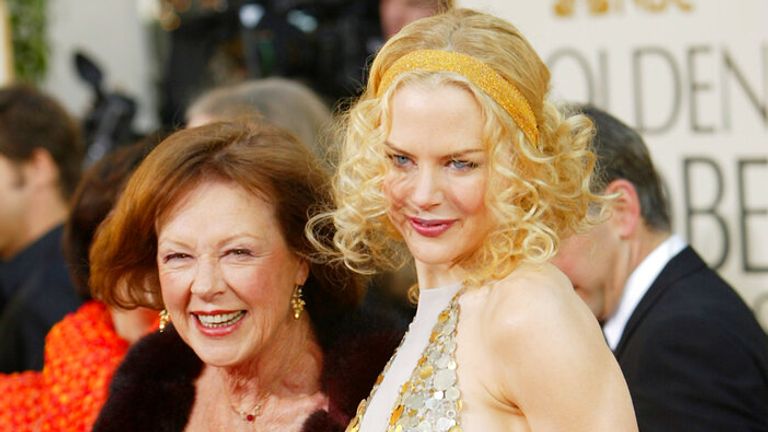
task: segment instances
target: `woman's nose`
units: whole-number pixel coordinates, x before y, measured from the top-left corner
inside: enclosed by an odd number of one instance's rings
[[[425,167],[419,169],[415,179],[411,195],[411,200],[413,204],[420,208],[427,209],[439,204],[442,199],[442,180],[439,171],[429,167]]]
[[[190,289],[191,293],[205,300],[208,300],[225,291],[226,284],[222,276],[220,265],[217,260],[209,258],[205,259],[202,258],[198,260],[194,280],[192,281]]]

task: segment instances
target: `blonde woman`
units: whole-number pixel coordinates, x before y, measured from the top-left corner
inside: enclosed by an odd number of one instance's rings
[[[588,210],[600,207],[603,199],[587,189],[595,158],[589,150],[592,126],[585,116],[563,117],[546,98],[549,81],[548,70],[517,28],[499,18],[461,9],[414,22],[388,41],[374,60],[366,91],[348,113],[345,140],[334,186],[335,210],[315,218],[307,229],[310,239],[333,222],[336,229],[335,242],[346,265],[363,273],[395,268],[413,258],[418,278],[418,310],[409,330],[368,399],[362,402],[348,430],[366,432],[424,430],[449,431],[636,431],[637,427],[627,386],[592,314],[574,292],[567,278],[549,262],[561,238],[589,223]]]

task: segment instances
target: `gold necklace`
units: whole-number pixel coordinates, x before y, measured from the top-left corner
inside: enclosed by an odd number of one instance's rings
[[[251,409],[247,410],[239,410],[231,400],[228,392],[226,395],[229,402],[230,407],[242,420],[250,423],[254,422],[256,418],[262,414],[262,410],[269,396],[269,392],[263,397],[259,399]]]

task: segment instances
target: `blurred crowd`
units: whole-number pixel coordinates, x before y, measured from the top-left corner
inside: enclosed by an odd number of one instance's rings
[[[111,211],[133,170],[160,141],[175,129],[231,120],[272,124],[291,132],[321,160],[327,155],[333,125],[331,112],[343,99],[355,96],[363,87],[366,62],[386,39],[412,20],[437,13],[440,1],[387,0],[372,2],[228,2],[225,8],[212,2],[184,6],[183,2],[164,2],[177,13],[165,68],[159,131],[139,134],[131,125],[137,107],[128,95],[108,93],[97,63],[81,54],[77,59],[78,74],[94,87],[96,97],[92,109],[82,120],[68,114],[58,101],[29,85],[16,84],[0,89],[0,171],[2,192],[0,202],[0,373],[0,430],[90,430],[106,397],[112,375],[132,343],[159,327],[158,312],[145,307],[125,308],[106,305],[91,295],[89,250],[97,228]],[[407,300],[386,294],[397,308],[388,308],[395,330],[408,321],[414,310]],[[321,28],[301,28],[287,18],[301,12]],[[261,58],[264,49],[289,52],[296,50],[308,56]],[[258,22],[249,21],[248,11],[260,13]]]
[[[768,431],[768,341],[740,296],[670,230],[667,198],[642,137],[604,110],[579,104],[556,108],[546,100],[549,73],[519,32],[498,19],[456,9],[451,0],[196,2],[164,1],[163,25],[171,37],[160,93],[159,129],[137,134],[131,127],[132,109],[114,111],[121,102],[103,93],[88,117],[76,120],[52,97],[25,83],[0,87],[0,431],[171,430],[421,430],[625,430]],[[408,214],[408,208],[467,215],[461,227]],[[98,85],[99,70],[81,57],[80,75]],[[476,223],[474,202],[489,202],[491,216]],[[440,243],[455,228],[466,233]],[[459,312],[466,334],[455,333]],[[492,175],[475,177],[485,163]],[[435,265],[451,253],[449,268]],[[482,141],[481,151],[466,145]]]

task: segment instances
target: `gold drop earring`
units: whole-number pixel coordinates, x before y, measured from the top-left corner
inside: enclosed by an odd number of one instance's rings
[[[293,315],[294,319],[298,320],[302,313],[306,304],[302,296],[302,285],[296,285],[292,294],[290,302],[293,311]]]
[[[168,309],[164,309],[159,312],[159,332],[163,333],[165,329],[171,321],[170,316],[167,310]]]

